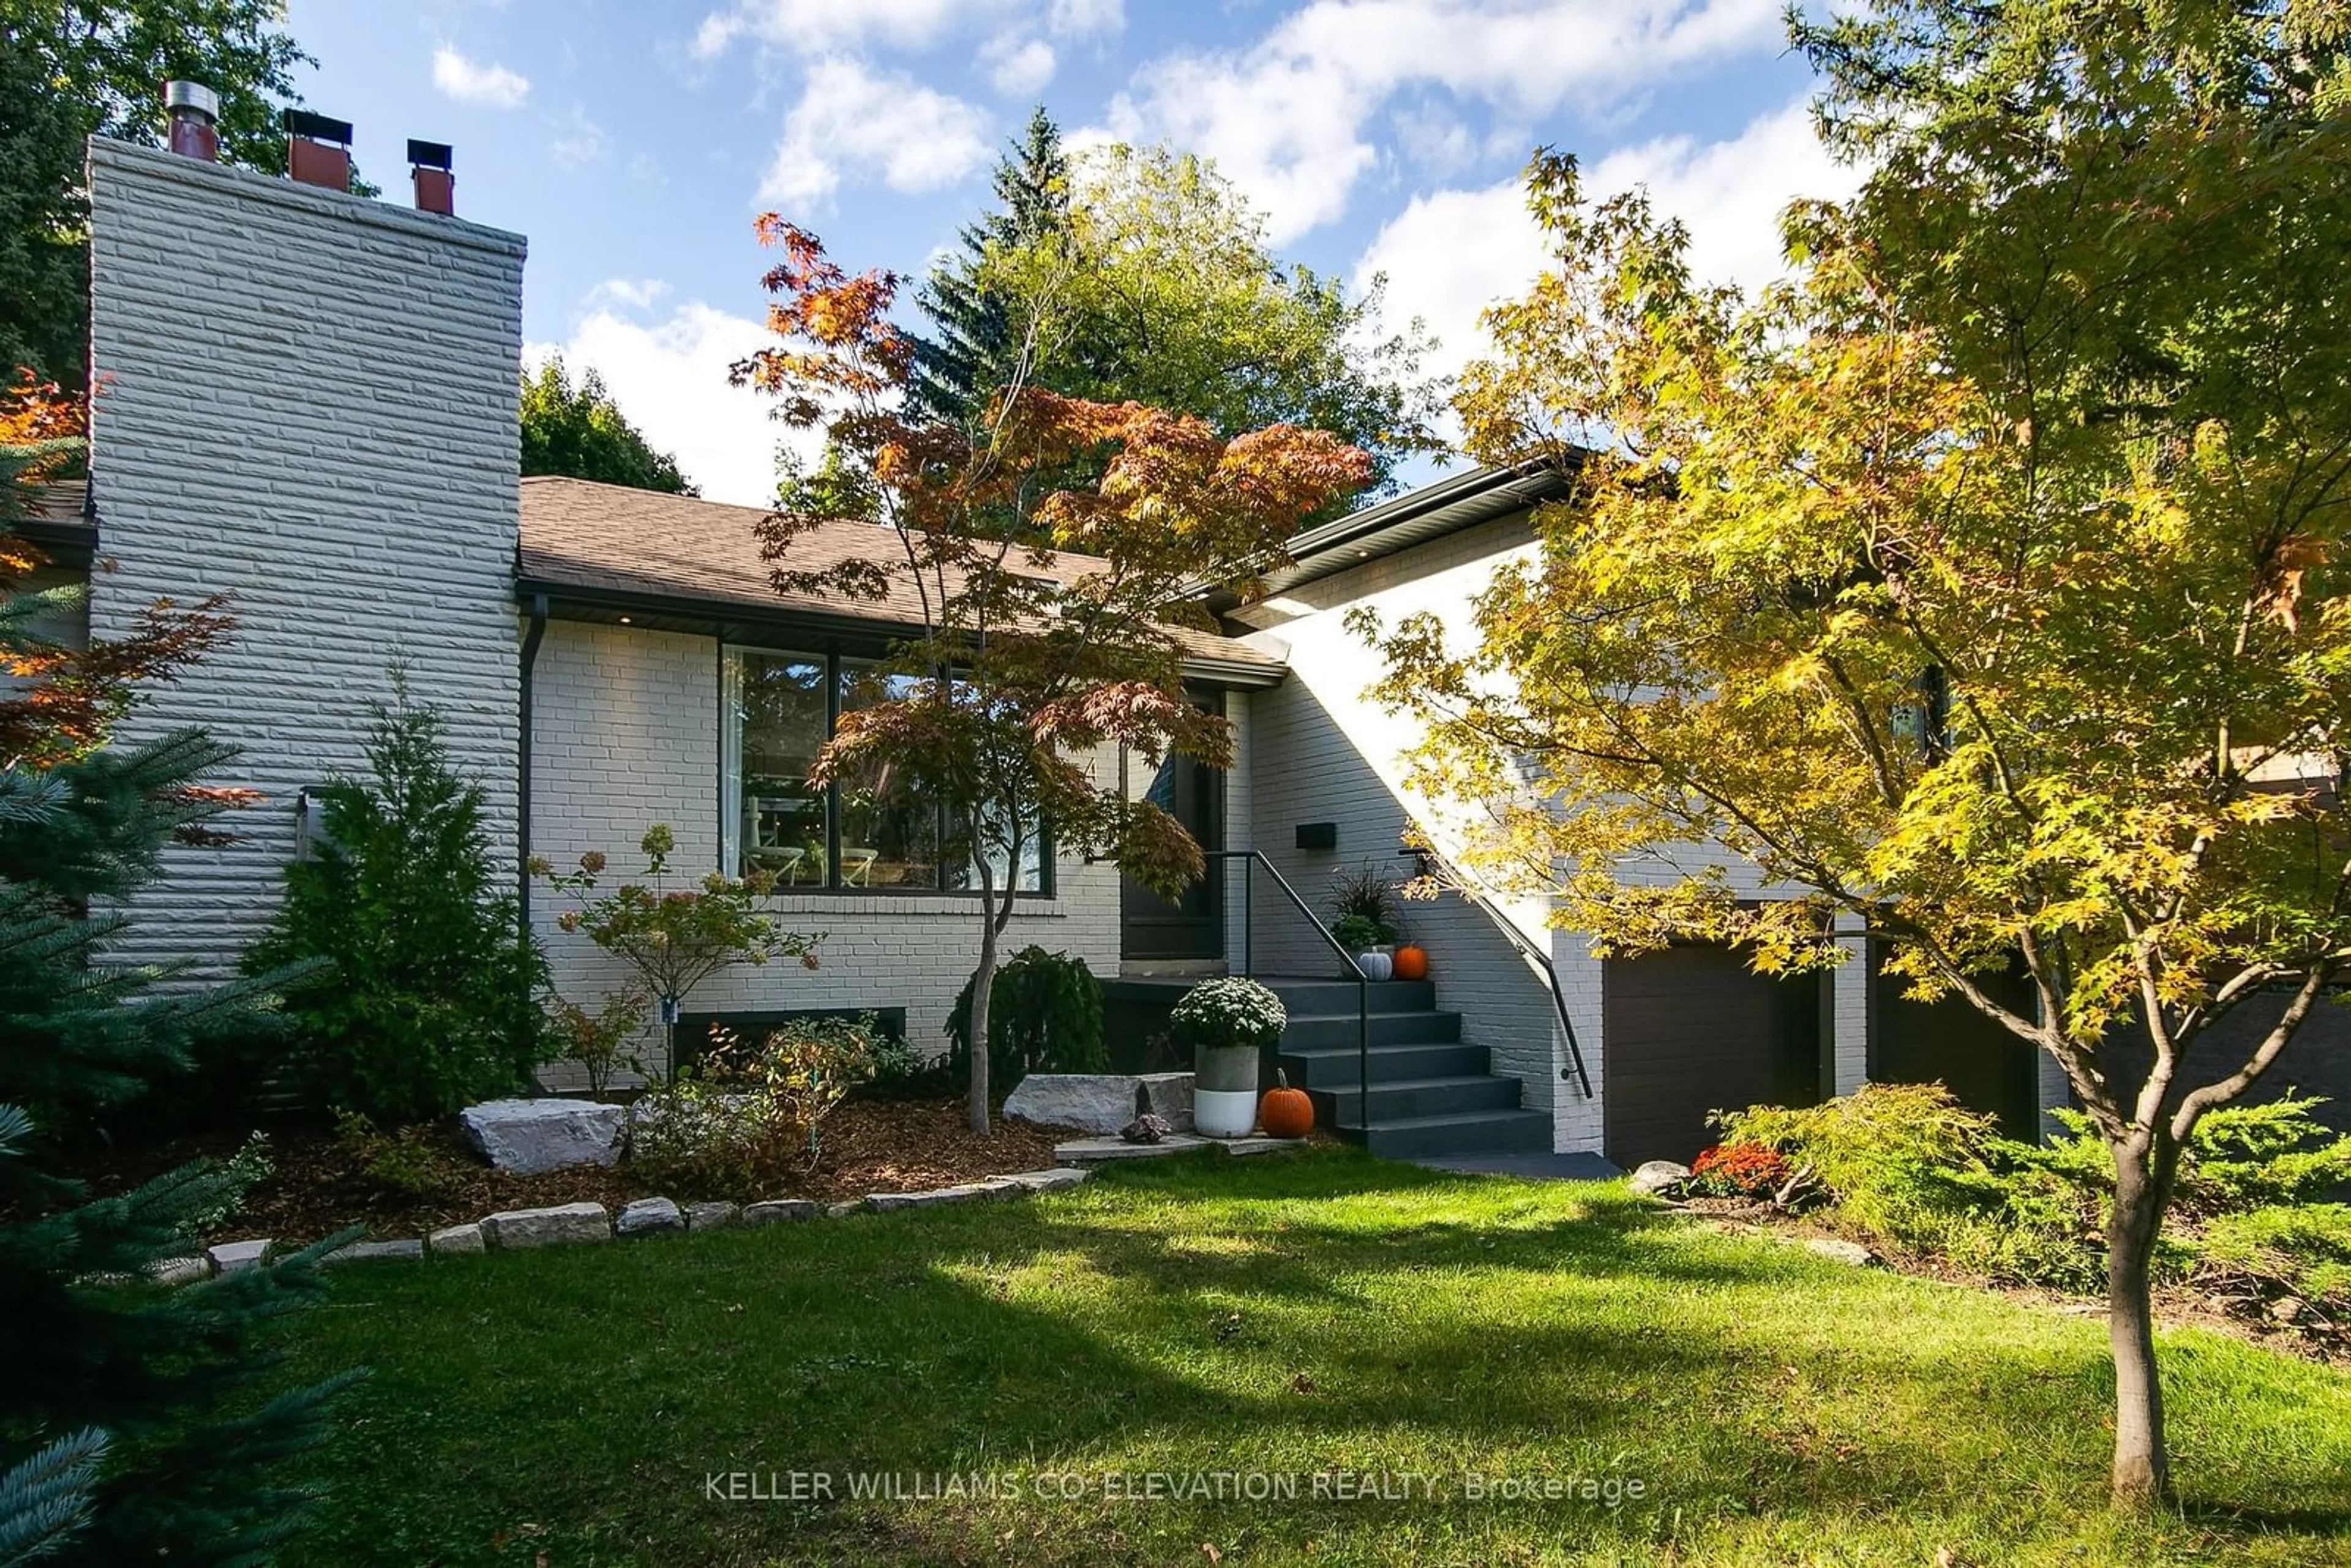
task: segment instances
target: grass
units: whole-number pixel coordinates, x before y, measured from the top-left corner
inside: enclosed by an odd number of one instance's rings
[[[2351,1557],[2351,1377],[2199,1331],[2168,1333],[2163,1347],[2183,1506],[2151,1522],[2116,1519],[2104,1506],[2109,1384],[2102,1325],[1975,1291],[1834,1264],[1774,1241],[1719,1235],[1660,1215],[1614,1186],[1447,1176],[1335,1150],[1269,1160],[1196,1155],[1120,1167],[1067,1196],[538,1253],[350,1268],[298,1332],[305,1367],[373,1366],[319,1467],[335,1495],[302,1562],[691,1565],[787,1563],[1878,1563],[1970,1564],[2339,1563]],[[826,1472],[844,1493],[852,1472],[890,1472],[918,1499],[790,1501],[793,1472]],[[1299,1476],[1295,1498],[1106,1496],[1106,1487],[1218,1486],[1229,1491]],[[1467,1496],[1469,1476],[1556,1481],[1572,1494],[1553,1500]],[[1346,1497],[1314,1475],[1380,1475],[1409,1498]],[[758,1501],[711,1499],[710,1475],[751,1471]],[[998,1496],[957,1496],[944,1476],[998,1476]],[[1582,1481],[1617,1483],[1616,1505],[1573,1495]]]

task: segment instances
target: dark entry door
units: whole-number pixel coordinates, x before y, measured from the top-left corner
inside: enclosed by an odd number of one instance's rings
[[[1815,1104],[1821,1097],[1821,980],[1816,975],[1782,979],[1754,974],[1740,951],[1694,943],[1634,957],[1607,959],[1603,967],[1604,1142],[1609,1159],[1628,1169],[1652,1158],[1687,1163],[1719,1138],[1707,1121],[1710,1113],[1763,1103]]]
[[[1129,960],[1216,960],[1224,956],[1223,862],[1209,859],[1205,875],[1171,902],[1129,878],[1122,878],[1122,956]],[[1130,779],[1128,789],[1176,816],[1207,852],[1224,848],[1224,773],[1190,758],[1165,758],[1150,779]],[[1201,706],[1217,712],[1220,706],[1203,702]],[[1131,766],[1146,766],[1137,758]]]

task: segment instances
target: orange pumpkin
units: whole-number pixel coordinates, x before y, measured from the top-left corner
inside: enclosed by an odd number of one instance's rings
[[[1277,1087],[1266,1092],[1260,1104],[1260,1122],[1267,1136],[1278,1138],[1300,1138],[1305,1136],[1314,1125],[1313,1103],[1305,1091],[1288,1086],[1286,1073],[1277,1071]]]
[[[1428,971],[1428,960],[1426,951],[1418,945],[1399,945],[1394,951],[1394,977],[1398,980],[1416,981],[1426,978]]]

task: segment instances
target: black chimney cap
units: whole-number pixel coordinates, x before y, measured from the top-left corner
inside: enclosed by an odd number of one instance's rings
[[[437,143],[410,138],[407,142],[407,160],[412,166],[437,169],[445,172],[452,170],[453,147],[449,144]]]
[[[349,147],[353,139],[352,123],[299,110],[288,109],[283,111],[282,123],[287,132],[311,140],[333,142]]]

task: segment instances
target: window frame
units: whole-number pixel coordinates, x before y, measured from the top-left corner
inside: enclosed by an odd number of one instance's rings
[[[740,654],[822,665],[826,697],[825,739],[836,734],[843,708],[844,667],[883,662],[872,653],[780,645],[766,641],[740,641],[717,638],[716,673],[719,725],[716,786],[720,850],[730,878],[742,876],[743,793],[740,706],[731,677],[731,662]],[[949,887],[947,810],[943,801],[936,809],[935,841],[940,847],[933,885],[892,884],[849,886],[841,883],[841,814],[839,782],[828,781],[822,790],[826,848],[826,871],[824,882],[778,886],[777,897],[978,898],[978,886]],[[1057,896],[1058,855],[1050,819],[1040,821],[1036,839],[1039,886],[1014,891],[1014,898],[1046,902]]]

